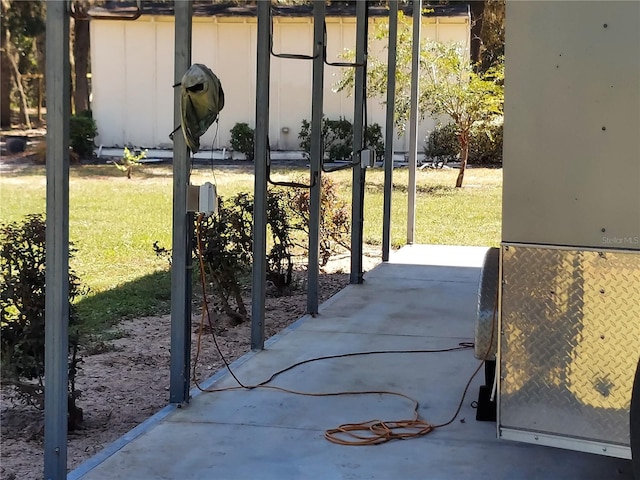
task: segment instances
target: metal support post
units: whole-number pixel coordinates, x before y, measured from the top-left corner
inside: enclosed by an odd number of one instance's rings
[[[321,169],[323,157],[322,140],[323,99],[324,77],[324,60],[322,55],[318,54],[313,61],[312,101],[311,141],[310,150],[311,178],[310,205],[308,275],[307,314],[318,314],[319,255],[319,229],[321,218]],[[324,41],[325,0],[314,0],[314,53],[319,53],[323,51]]]
[[[255,167],[253,234],[253,254],[254,258],[252,276],[252,297],[251,350],[262,350],[264,346],[264,332],[266,281],[266,208],[267,186],[267,168],[269,120],[270,62],[270,2],[262,1],[257,4],[257,59],[256,94]]]
[[[398,16],[398,0],[391,0],[389,3],[389,27],[388,50],[387,85],[386,108],[385,143],[384,172],[383,224],[382,253],[382,261],[386,262],[389,261],[391,238],[391,214],[392,192],[393,164],[394,148],[393,150],[394,132],[394,113],[396,80],[395,82],[396,67],[396,63]]]
[[[189,384],[191,328],[191,258],[190,239],[193,226],[193,217],[187,213],[187,194],[190,170],[188,149],[182,132],[178,132],[174,135],[173,156],[173,215],[171,289],[171,351],[170,374],[170,403],[181,403],[189,400]],[[188,1],[175,2],[175,46],[174,83],[179,83],[191,64],[192,14],[192,3]],[[180,89],[176,88],[174,94],[174,122],[178,126],[181,122],[180,105]]]
[[[67,468],[68,359],[69,289],[69,135],[70,101],[69,21],[67,2],[48,2],[46,18],[46,62],[48,125],[47,132],[46,185],[46,240],[45,353],[45,413],[44,436],[44,479],[66,479]]]
[[[368,38],[368,10],[366,1],[356,2],[356,56],[355,63],[362,66],[356,66],[354,89],[353,151],[354,159],[359,158],[364,142],[364,118],[366,74],[366,51]],[[362,254],[363,250],[364,198],[365,170],[359,162],[353,169],[352,196],[352,221],[351,244],[351,262],[350,283],[359,284],[363,282]]]
[[[409,162],[408,207],[407,230],[407,244],[413,244],[415,240],[416,183],[417,157],[418,108],[418,98],[419,92],[418,83],[419,79],[421,22],[422,0],[415,0],[413,4],[413,27],[412,60],[411,93],[410,91],[410,145]]]

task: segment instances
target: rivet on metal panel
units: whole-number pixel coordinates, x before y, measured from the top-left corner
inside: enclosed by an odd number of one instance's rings
[[[508,251],[509,251],[509,246],[505,246],[505,250]]]
[[[605,253],[603,252],[598,252],[599,257],[604,258],[605,258]]]
[[[606,131],[606,126],[602,126],[601,130],[602,128],[602,131]]]
[[[537,440],[535,441],[539,440],[539,438],[536,434],[536,436],[534,436],[534,440]]]
[[[600,339],[604,340],[605,339],[605,335],[601,335],[600,338]]]
[[[601,232],[604,232],[602,233],[606,232],[606,228],[602,227],[604,228],[601,228]]]
[[[606,446],[605,448],[604,446],[602,449],[603,452],[606,452],[607,450]]]
[[[608,24],[605,23],[604,25],[603,23],[603,27],[606,28],[608,27]]]
[[[601,288],[600,291],[601,294],[604,294],[605,293],[605,289]]]

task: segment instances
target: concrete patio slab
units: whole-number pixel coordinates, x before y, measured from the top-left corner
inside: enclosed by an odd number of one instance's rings
[[[69,475],[73,479],[239,479],[379,479],[632,480],[631,461],[496,439],[496,423],[477,422],[471,403],[476,399],[482,372],[473,381],[456,420],[421,437],[374,446],[340,446],[325,440],[324,432],[339,425],[375,419],[390,421],[412,419],[413,403],[395,392],[419,401],[420,418],[433,424],[445,423],[453,417],[468,380],[479,364],[470,348],[436,353],[432,350],[452,348],[473,340],[477,289],[485,248],[475,247],[408,246],[395,253],[389,262],[367,272],[363,285],[351,285],[322,305],[316,318],[306,316],[272,340],[264,351],[249,354],[231,365],[243,385],[256,385],[280,370],[299,362],[320,357],[369,352],[375,353],[329,358],[306,363],[276,377],[269,385],[310,393],[381,391],[391,392],[361,395],[306,396],[267,389],[237,390],[203,393],[194,390],[191,402],[183,408],[169,407]],[[237,385],[230,375],[220,374],[204,383],[213,390]]]

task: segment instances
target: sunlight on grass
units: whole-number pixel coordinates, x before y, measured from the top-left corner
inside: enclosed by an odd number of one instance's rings
[[[70,205],[69,219],[70,239],[77,251],[70,265],[91,290],[90,296],[111,292],[105,299],[107,304],[88,302],[82,315],[118,317],[154,313],[154,304],[165,311],[168,306],[169,292],[153,291],[170,288],[167,259],[156,257],[152,247],[154,242],[166,248],[171,248],[173,178],[171,165],[139,166],[134,170],[132,179],[128,179],[112,165],[71,166],[69,187]],[[467,170],[464,189],[454,189],[457,170],[421,170],[417,171],[416,243],[496,246],[500,242],[502,170],[498,169],[472,169]],[[44,167],[30,167],[16,173],[4,173],[0,179],[0,218],[2,223],[21,220],[26,214],[45,212],[46,183]],[[230,197],[241,191],[254,192],[253,164],[248,163],[236,166],[194,168],[191,175],[192,183],[199,184],[209,181],[217,185],[218,194],[223,197]],[[377,168],[367,171],[366,178],[364,240],[368,243],[380,246],[382,237],[384,170]],[[393,174],[392,215],[391,239],[394,247],[406,244],[407,228],[408,169],[398,167]],[[304,181],[308,178],[308,169],[301,167],[274,166],[272,175],[275,180]],[[351,204],[352,171],[346,170],[326,175],[339,185],[340,196]]]

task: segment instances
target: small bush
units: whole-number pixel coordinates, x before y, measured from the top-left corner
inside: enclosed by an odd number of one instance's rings
[[[0,284],[0,299],[1,321],[0,334],[1,368],[3,383],[13,385],[21,396],[29,403],[39,408],[43,408],[44,394],[45,320],[45,239],[46,233],[45,222],[42,215],[29,215],[22,223],[14,222],[0,226],[0,269],[3,280]],[[73,429],[78,427],[82,420],[82,410],[77,407],[75,402],[79,395],[75,388],[75,377],[80,360],[77,356],[79,337],[77,331],[78,321],[72,301],[81,294],[80,281],[74,273],[69,272],[69,381],[68,394],[69,428]],[[74,250],[70,249],[70,258]]]
[[[207,276],[212,282],[216,293],[222,304],[222,308],[234,324],[242,323],[249,317],[242,299],[243,285],[247,283],[252,270],[253,260],[253,197],[247,193],[240,193],[227,200],[219,198],[218,213],[202,220],[198,230],[202,255]],[[290,238],[291,228],[289,221],[286,199],[271,189],[267,196],[267,229],[271,240],[268,245],[266,278],[275,288],[278,294],[286,293],[292,282],[293,265],[292,242]],[[198,244],[194,240],[194,255],[198,257]],[[157,253],[167,252],[154,244]]]
[[[236,123],[230,132],[231,134],[231,148],[235,151],[241,152],[246,156],[247,160],[253,161],[254,157],[254,130],[246,123]]]
[[[384,161],[385,146],[381,128],[379,124],[375,123],[367,126],[365,133],[365,143],[368,148],[375,150],[376,154],[376,161]]]
[[[322,145],[324,156],[331,160],[346,160],[350,158],[353,150],[353,126],[350,121],[342,117],[337,120],[323,118],[321,130],[321,134],[323,141]],[[365,132],[365,142],[366,146],[375,150],[377,159],[384,158],[384,143],[380,125],[376,124],[368,125]],[[309,157],[311,148],[311,124],[305,119],[303,119],[298,137],[300,141],[300,147]]]
[[[486,165],[492,165],[501,164],[503,159],[503,123],[498,124],[490,124],[481,128],[474,129],[472,132],[472,140],[469,146],[469,159],[471,164]]]
[[[468,163],[479,165],[493,165],[502,163],[503,130],[503,123],[498,124],[482,124],[475,127],[471,130],[470,138]],[[459,161],[459,141],[454,123],[438,127],[431,132],[425,141],[424,151],[427,158],[431,159],[435,163],[441,166],[451,161]]]
[[[98,132],[96,123],[95,122],[90,111],[86,111],[76,115],[72,115],[70,118],[70,146],[75,153],[82,157],[93,157],[94,140]]]
[[[347,202],[339,198],[337,184],[327,176],[323,176],[320,203],[319,256],[320,266],[325,266],[333,255],[341,251],[350,250],[350,231],[351,211]],[[292,229],[304,233],[295,244],[308,254],[308,245],[310,218],[310,191],[306,189],[282,189],[279,194],[288,206],[291,225]]]
[[[424,153],[427,158],[431,159],[434,164],[441,166],[449,162],[458,160],[460,147],[455,124],[447,124],[447,125],[436,127],[428,136],[425,142]]]

